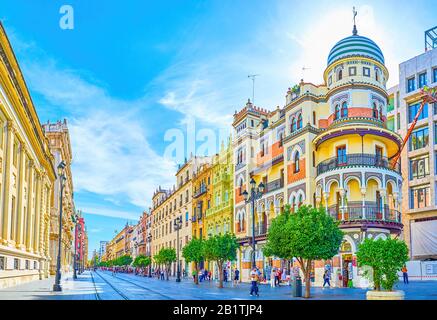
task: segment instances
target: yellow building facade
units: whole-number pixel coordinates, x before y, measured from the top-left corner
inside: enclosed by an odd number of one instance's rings
[[[53,157],[50,153],[48,142],[45,137],[25,82],[22,74],[4,29],[0,23],[0,208],[0,288],[12,286],[27,281],[48,277],[50,260],[49,244],[50,222],[50,209],[53,203],[52,192],[56,175],[53,163]]]
[[[234,115],[234,158],[236,162],[234,193],[234,226],[240,242],[239,263],[242,270],[243,281],[247,279],[253,253],[251,245],[252,221],[251,207],[244,202],[240,192],[249,189],[249,182],[253,177],[258,185],[262,181],[266,189],[255,205],[256,263],[268,279],[271,266],[281,267],[288,273],[293,263],[263,256],[262,248],[271,219],[283,210],[284,204],[289,204],[294,211],[302,204],[325,207],[326,211],[340,223],[340,228],[345,232],[344,241],[337,255],[331,261],[316,261],[312,269],[316,285],[322,283],[322,275],[327,266],[332,271],[334,286],[346,286],[350,279],[354,286],[366,287],[370,284],[362,275],[363,270],[357,267],[355,254],[359,243],[366,238],[374,238],[398,236],[402,229],[401,216],[399,210],[402,179],[398,163],[392,166],[391,159],[399,150],[402,140],[400,136],[387,128],[386,121],[388,98],[386,87],[388,73],[381,50],[372,40],[358,35],[355,28],[353,35],[340,41],[332,48],[324,75],[324,84],[318,85],[303,82],[287,91],[285,107],[270,111],[256,107],[249,102],[243,110]]]
[[[193,178],[194,172],[197,172],[199,167],[204,164],[210,162],[210,157],[199,157],[193,156],[183,164],[179,166],[176,175],[177,187],[175,186],[171,189],[167,190],[160,187],[156,190],[152,198],[153,206],[151,212],[151,222],[152,236],[150,245],[152,257],[158,253],[162,248],[176,248],[177,233],[174,229],[174,223],[176,218],[182,219],[182,225],[179,231],[179,248],[182,253],[182,247],[188,243],[192,237],[193,197]],[[181,268],[181,272],[185,271],[188,275],[191,271],[191,267],[180,254]],[[172,275],[176,275],[177,265],[175,262],[171,268]],[[154,268],[158,267],[153,263]]]

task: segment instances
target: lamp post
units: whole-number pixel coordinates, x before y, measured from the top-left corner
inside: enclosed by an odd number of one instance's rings
[[[147,237],[147,240],[149,244],[148,247],[148,256],[151,257],[151,244],[152,236],[150,233]],[[151,272],[151,262],[149,265],[149,275],[148,275],[150,279],[152,277]]]
[[[263,195],[265,186],[261,181],[257,188],[256,183],[256,181],[252,178],[250,182],[250,195],[246,190],[243,192],[243,196],[246,203],[251,203],[252,219],[252,246],[253,250],[252,259],[252,268],[256,268],[255,251],[256,246],[255,233],[255,204],[256,200],[260,199]]]
[[[182,227],[182,219],[179,217],[177,217],[174,221],[174,228],[177,232],[177,249],[176,247],[177,255],[177,275],[176,282],[181,282],[180,264],[179,255],[179,249],[180,245],[179,240],[179,231]]]
[[[78,242],[77,244],[78,232],[78,228],[80,228],[80,223],[78,227],[78,214],[76,213],[74,217],[75,227],[75,231],[74,238],[75,236],[74,247],[74,257],[73,268],[74,270],[73,279],[77,279],[77,248]]]
[[[65,183],[66,178],[64,172],[66,165],[65,161],[61,161],[57,167],[60,186],[60,192],[59,215],[59,224],[58,247],[57,265],[56,272],[55,283],[53,286],[53,291],[63,291],[60,283],[61,277],[61,253],[62,231],[62,209],[63,191]]]

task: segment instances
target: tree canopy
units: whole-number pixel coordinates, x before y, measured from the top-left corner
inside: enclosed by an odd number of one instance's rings
[[[366,239],[358,246],[357,257],[358,266],[368,266],[372,268],[373,275],[369,274],[369,272],[365,272],[365,276],[370,279],[373,278],[376,290],[380,290],[381,286],[386,290],[391,291],[394,285],[398,280],[398,273],[408,260],[408,249],[404,241],[388,238],[386,239],[379,239],[375,240],[371,239]]]
[[[295,257],[299,263],[304,274],[306,287],[305,294],[306,299],[310,297],[310,277],[311,263],[315,260],[330,259],[337,254],[343,238],[343,232],[339,229],[338,224],[333,218],[326,213],[324,208],[315,208],[303,205],[294,213],[290,213],[290,207],[286,206],[284,212],[274,219],[271,224],[267,237],[267,242],[264,248],[264,254],[267,256],[275,256],[284,259],[290,260]]]
[[[183,247],[182,251],[182,255],[185,259],[185,261],[189,263],[192,262],[194,263],[195,277],[195,283],[198,284],[198,264],[205,259],[205,254],[204,249],[205,241],[202,239],[198,239],[194,237]]]
[[[167,280],[169,279],[169,275],[170,271],[171,263],[175,262],[177,258],[176,255],[176,250],[173,248],[163,248],[154,256],[154,260],[156,264],[160,265],[164,265],[167,271]]]
[[[135,259],[133,263],[134,266],[136,267],[143,268],[149,266],[151,263],[151,258],[147,256],[142,255],[138,255]]]

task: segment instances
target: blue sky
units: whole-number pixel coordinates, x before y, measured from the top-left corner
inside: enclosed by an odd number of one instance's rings
[[[128,220],[134,222],[150,204],[153,191],[159,185],[167,187],[174,183],[175,164],[186,156],[178,154],[176,161],[165,153],[171,141],[165,141],[166,133],[185,132],[194,125],[199,140],[208,135],[207,129],[229,133],[233,111],[240,109],[252,94],[252,85],[247,74],[260,74],[256,83],[255,104],[271,109],[284,104],[286,89],[302,79],[320,84],[329,49],[340,39],[352,33],[352,6],[358,9],[357,25],[359,34],[372,38],[382,49],[391,75],[389,85],[396,85],[398,63],[424,52],[423,31],[435,25],[436,10],[435,1],[304,1],[209,0],[159,1],[128,0],[124,1],[54,0],[3,0],[0,6],[0,18],[6,29],[22,69],[42,123],[68,118],[74,158],[73,169],[76,207],[84,211],[90,240],[90,252],[97,248],[99,240],[109,240]],[[74,8],[74,30],[62,30],[59,26],[59,9],[66,3]],[[197,141],[194,152],[203,153],[198,148],[202,141]],[[217,138],[207,151],[213,153]]]

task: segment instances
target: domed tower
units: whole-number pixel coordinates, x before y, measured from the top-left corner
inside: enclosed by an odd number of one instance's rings
[[[364,279],[358,277],[355,254],[358,244],[366,238],[383,238],[400,233],[402,229],[400,209],[402,179],[399,163],[393,164],[391,160],[398,152],[402,143],[402,137],[386,128],[386,120],[388,96],[386,90],[386,83],[389,76],[382,51],[376,43],[369,38],[359,35],[354,25],[353,35],[345,38],[336,43],[329,54],[324,79],[327,91],[325,117],[319,124],[320,132],[313,140],[316,157],[316,203],[325,207],[328,213],[338,221],[345,234],[345,238],[340,250],[338,272],[350,272],[355,286],[363,286]]]

